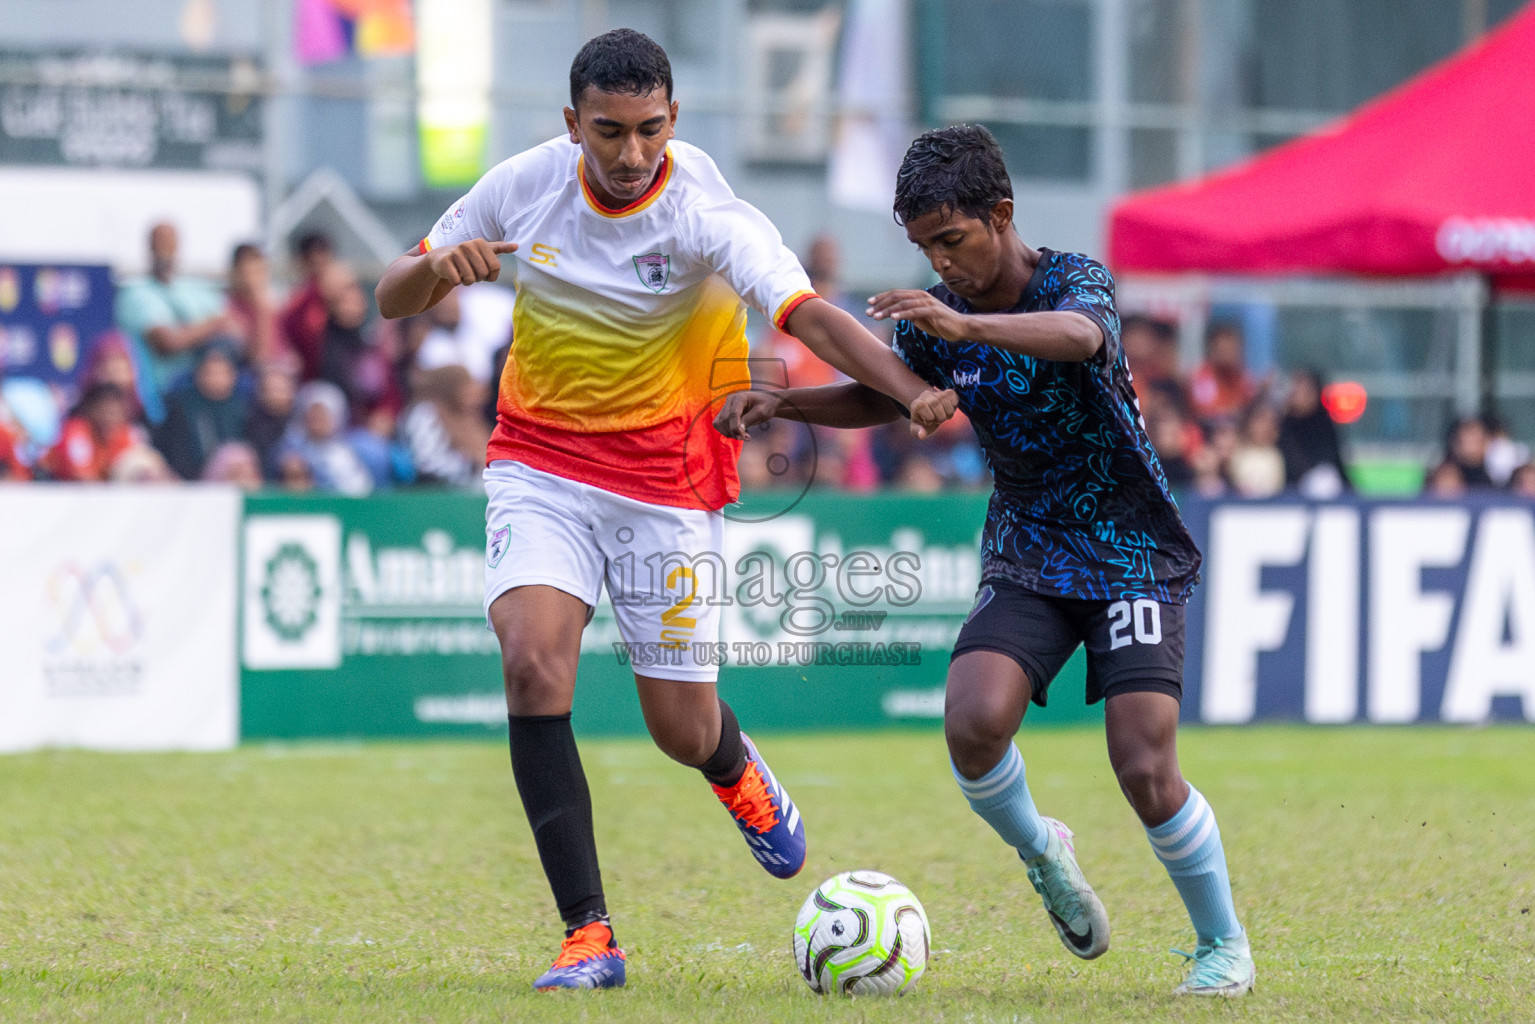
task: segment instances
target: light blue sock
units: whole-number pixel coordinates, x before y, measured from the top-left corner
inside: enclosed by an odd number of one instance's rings
[[[1025,858],[1043,855],[1048,842],[1049,829],[1037,810],[1026,785],[1024,762],[1015,744],[1009,744],[1007,752],[996,766],[980,778],[972,780],[964,778],[951,763],[954,775],[971,808],[979,815],[1009,844],[1017,848]]]
[[[1230,938],[1241,934],[1242,929],[1236,917],[1219,829],[1213,811],[1203,796],[1190,785],[1190,794],[1184,806],[1169,821],[1146,830],[1154,851],[1166,868],[1186,907],[1201,944],[1207,945],[1215,938]]]

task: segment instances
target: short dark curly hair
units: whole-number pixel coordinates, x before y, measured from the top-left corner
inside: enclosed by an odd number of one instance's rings
[[[984,126],[963,124],[925,132],[910,145],[899,170],[893,209],[897,223],[904,224],[934,210],[956,210],[970,218],[985,219],[998,202],[1014,197],[1000,147],[992,133]]]
[[[607,32],[588,41],[576,55],[570,70],[571,107],[575,107],[588,87],[594,87],[601,91],[641,96],[663,86],[669,103],[672,97],[673,83],[671,67],[665,51],[649,37],[633,29],[621,28]]]

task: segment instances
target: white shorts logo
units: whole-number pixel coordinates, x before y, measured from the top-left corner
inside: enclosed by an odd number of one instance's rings
[[[504,525],[491,531],[487,547],[487,565],[491,568],[496,568],[504,556],[509,546],[510,532],[510,525]]]

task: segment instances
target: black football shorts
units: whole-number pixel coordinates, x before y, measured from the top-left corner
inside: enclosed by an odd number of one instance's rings
[[[1182,700],[1185,607],[1152,599],[1082,600],[1036,594],[1004,579],[983,580],[975,603],[960,632],[951,659],[972,651],[991,651],[1008,656],[1021,666],[1030,680],[1033,702],[1045,707],[1049,684],[1081,643],[1087,646],[1086,701],[1090,705],[1117,693],[1141,691],[1161,692]]]

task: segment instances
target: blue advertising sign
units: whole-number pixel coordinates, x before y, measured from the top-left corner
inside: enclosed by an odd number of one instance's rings
[[[1289,719],[1320,723],[1483,722],[1492,719],[1535,719],[1535,503],[1500,495],[1455,500],[1306,502],[1299,500],[1184,502],[1184,517],[1205,555],[1204,579],[1188,609],[1184,718],[1209,723],[1241,723],[1263,719]]]
[[[34,377],[53,384],[73,385],[96,342],[114,328],[114,292],[109,267],[93,265],[64,265],[0,264],[0,377]]]

